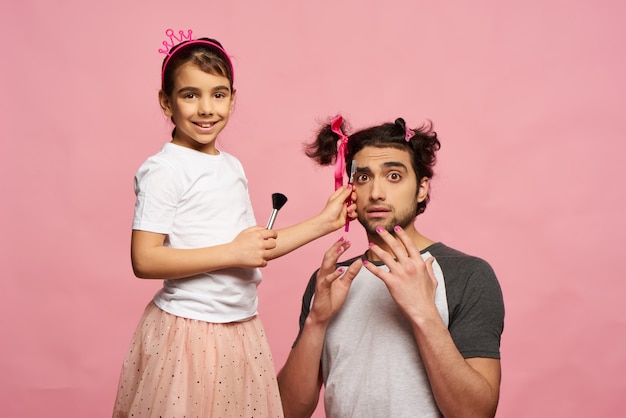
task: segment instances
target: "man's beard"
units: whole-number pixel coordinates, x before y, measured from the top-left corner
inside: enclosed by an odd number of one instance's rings
[[[404,229],[408,226],[413,224],[418,212],[418,205],[416,200],[412,207],[401,213],[396,215],[385,223],[382,221],[369,221],[363,216],[359,216],[358,219],[361,224],[365,229],[369,236],[377,236],[376,228],[380,226],[384,227],[389,233],[395,236],[394,226],[399,226]]]

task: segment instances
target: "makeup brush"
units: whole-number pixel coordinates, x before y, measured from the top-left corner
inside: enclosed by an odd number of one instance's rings
[[[287,197],[280,193],[272,193],[272,203],[273,209],[267,225],[267,229],[272,229],[275,220],[278,212],[284,205],[287,201]]]

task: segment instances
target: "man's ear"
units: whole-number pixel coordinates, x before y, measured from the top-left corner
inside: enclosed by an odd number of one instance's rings
[[[420,181],[419,186],[418,184],[417,202],[420,203],[425,200],[428,195],[429,190],[430,180],[428,177],[423,177]]]
[[[160,90],[158,96],[160,105],[164,113],[167,117],[172,117],[173,112],[172,112],[170,99],[169,98],[167,94],[162,90]]]

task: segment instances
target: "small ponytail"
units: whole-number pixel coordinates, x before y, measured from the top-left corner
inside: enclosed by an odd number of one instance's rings
[[[341,139],[339,135],[332,130],[331,123],[324,124],[317,133],[315,138],[312,143],[305,144],[305,155],[314,160],[318,164],[322,166],[330,165],[336,162],[337,154],[337,141]],[[345,121],[342,121],[341,126],[341,131],[345,133]]]

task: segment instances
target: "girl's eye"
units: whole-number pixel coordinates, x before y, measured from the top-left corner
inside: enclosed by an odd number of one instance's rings
[[[223,93],[216,93],[215,96],[217,98],[224,98],[227,96]]]

